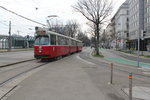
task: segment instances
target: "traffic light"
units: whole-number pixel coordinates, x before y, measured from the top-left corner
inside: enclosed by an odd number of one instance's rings
[[[146,35],[146,31],[143,31],[143,37],[147,36]]]
[[[145,35],[146,37],[146,32],[147,31],[143,30],[141,32],[141,39],[144,40]]]

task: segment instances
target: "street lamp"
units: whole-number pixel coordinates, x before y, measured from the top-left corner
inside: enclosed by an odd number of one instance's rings
[[[48,18],[51,17],[59,17],[56,15],[51,15],[47,16]]]
[[[143,30],[140,30],[137,35],[138,39],[138,46],[137,59],[137,64],[138,68],[140,65],[139,61],[140,62],[139,56],[140,54],[140,39],[144,40],[144,34],[147,32]],[[142,33],[142,38],[141,36]]]
[[[137,65],[139,68],[139,59],[140,47],[140,30],[137,34],[138,41],[138,45],[137,58]]]
[[[27,40],[27,48],[29,48],[29,35],[26,36]]]
[[[9,33],[8,42],[8,51],[11,51],[11,21],[9,21],[9,30],[8,35]]]

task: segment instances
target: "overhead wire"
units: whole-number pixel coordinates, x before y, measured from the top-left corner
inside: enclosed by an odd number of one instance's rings
[[[9,26],[8,25],[0,21],[1,24],[5,26]]]
[[[24,26],[24,28],[29,27],[35,27],[35,25],[28,25],[30,24],[27,25],[23,24],[19,25],[20,23],[21,22],[17,20],[13,21],[15,19],[11,19],[15,17],[13,17],[9,19],[13,20],[12,21],[12,25],[11,26],[15,28],[16,26],[18,29],[22,29]],[[21,0],[12,0],[12,2],[16,2],[14,3],[18,5],[16,6],[22,6],[20,7],[27,6],[25,3],[19,1]],[[11,2],[3,1],[8,4]],[[3,19],[6,17],[9,17],[7,15],[2,17],[4,17],[4,18],[1,19]],[[4,26],[7,27],[9,26]],[[3,8],[2,10],[4,10]],[[8,13],[10,13],[9,11]],[[3,15],[5,15],[4,13]],[[14,16],[16,16],[15,14]],[[29,8],[29,7],[28,6],[28,8]],[[33,7],[32,6],[32,8],[33,8]],[[6,19],[6,20],[7,20],[8,19]],[[19,23],[19,24],[18,25],[18,23]],[[2,25],[2,24],[1,23],[1,25]]]
[[[21,15],[17,13],[6,8],[2,6],[0,6],[0,8],[1,8],[9,12],[18,16],[27,20],[41,25],[46,26],[45,24],[38,22],[28,18]]]

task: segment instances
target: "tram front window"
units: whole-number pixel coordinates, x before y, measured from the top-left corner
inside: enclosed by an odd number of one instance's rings
[[[35,45],[48,45],[49,43],[49,37],[47,36],[41,36],[37,37],[35,41]]]

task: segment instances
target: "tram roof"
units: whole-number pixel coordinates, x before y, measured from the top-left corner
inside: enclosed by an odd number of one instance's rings
[[[81,41],[71,37],[60,34],[52,31],[47,31],[48,34],[52,34],[60,36],[74,40],[79,42],[83,42]]]
[[[48,34],[51,34],[63,37],[68,38],[79,42],[83,42],[81,41],[71,37],[60,34],[52,31],[47,30],[49,29],[44,28],[40,28],[35,31],[45,31],[47,35]]]

